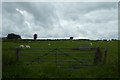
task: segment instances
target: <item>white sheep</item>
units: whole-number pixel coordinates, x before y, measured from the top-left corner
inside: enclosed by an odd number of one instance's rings
[[[27,41],[30,43],[31,43],[31,41]]]
[[[50,46],[52,44],[49,43],[48,45]]]
[[[92,42],[90,42],[91,47],[92,46]]]
[[[21,48],[22,48],[26,47],[23,45],[18,46]]]
[[[30,45],[25,45],[26,48],[30,48]]]

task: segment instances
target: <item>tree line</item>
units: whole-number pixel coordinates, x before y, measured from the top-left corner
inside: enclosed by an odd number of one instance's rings
[[[9,33],[11,34],[8,34],[6,38],[9,39],[22,39],[21,36],[13,33]],[[35,41],[37,38],[37,34],[34,34],[33,37]]]
[[[11,33],[7,35],[6,39],[16,39],[14,40],[18,39],[20,39],[18,40],[22,39],[20,35],[12,33]],[[118,39],[112,39],[110,40],[104,39],[102,40],[95,40],[96,41],[116,41]],[[73,39],[73,37],[68,38],[70,39],[52,39],[53,40],[73,40]],[[74,40],[85,41],[90,41],[90,39],[74,39]],[[37,40],[37,34],[33,34],[33,39],[36,40]],[[46,40],[50,41],[51,39],[45,39]],[[43,40],[42,38],[41,40]],[[93,40],[93,41],[94,41],[94,40]]]

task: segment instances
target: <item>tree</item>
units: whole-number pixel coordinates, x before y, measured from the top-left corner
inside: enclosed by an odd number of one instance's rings
[[[74,37],[70,37],[71,41],[73,38]]]
[[[7,39],[21,39],[21,36],[13,33],[11,33],[7,35]]]
[[[37,38],[37,34],[34,34],[34,40],[38,39]]]

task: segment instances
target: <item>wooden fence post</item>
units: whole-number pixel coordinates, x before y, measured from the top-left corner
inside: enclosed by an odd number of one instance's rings
[[[97,47],[95,51],[94,63],[96,65],[98,63],[97,58],[98,56],[97,51]]]
[[[16,61],[19,61],[19,58],[20,48],[16,48]]]
[[[94,64],[97,64],[102,62],[102,53],[100,49],[100,47],[97,47],[96,49],[94,61]]]
[[[55,50],[55,62],[57,68],[57,48],[53,49]]]
[[[103,64],[107,63],[106,62],[107,55],[108,47],[105,48],[105,49],[103,61]]]

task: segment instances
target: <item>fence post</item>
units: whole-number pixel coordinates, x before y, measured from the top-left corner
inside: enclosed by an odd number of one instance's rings
[[[16,48],[16,61],[19,61],[19,58],[20,48]]]
[[[96,49],[94,61],[94,64],[97,64],[102,61],[102,53],[100,49],[100,47],[97,47]]]
[[[108,47],[106,47],[105,50],[104,54],[103,63],[104,65],[106,63],[106,59],[107,55]]]
[[[57,68],[57,48],[53,49],[55,50],[55,62]]]

